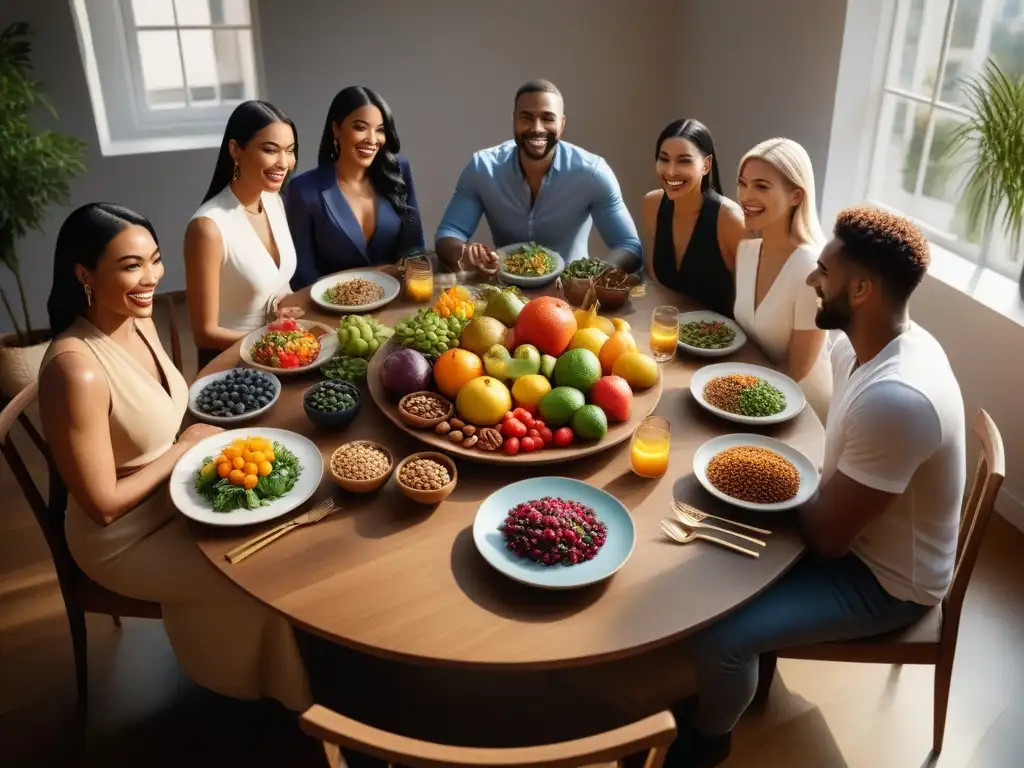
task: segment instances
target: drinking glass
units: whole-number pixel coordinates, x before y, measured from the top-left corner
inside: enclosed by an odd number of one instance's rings
[[[650,332],[650,345],[653,357],[658,362],[666,362],[672,360],[675,356],[677,347],[679,331],[679,310],[673,306],[660,306],[655,308],[652,317]]]
[[[658,478],[663,476],[668,468],[670,452],[670,423],[662,417],[649,416],[639,425],[634,430],[631,441],[630,452],[631,470],[639,476],[646,478]]]
[[[429,302],[433,298],[434,286],[434,277],[430,262],[426,259],[408,259],[405,266],[404,286],[406,298],[415,302]]]

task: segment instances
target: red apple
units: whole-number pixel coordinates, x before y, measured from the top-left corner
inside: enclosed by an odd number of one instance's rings
[[[591,403],[601,408],[605,413],[609,421],[616,422],[624,422],[630,419],[633,394],[628,382],[620,376],[604,376],[595,383],[588,394]]]

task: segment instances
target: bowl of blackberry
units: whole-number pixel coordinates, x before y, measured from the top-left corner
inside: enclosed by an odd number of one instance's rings
[[[235,424],[254,418],[269,409],[279,398],[281,387],[280,380],[272,373],[246,368],[236,368],[206,376],[193,383],[189,392],[189,411],[202,421],[217,424]]]
[[[354,420],[361,407],[361,395],[359,387],[345,380],[324,380],[310,386],[303,395],[303,407],[307,417],[317,426],[330,429],[339,429],[346,426]]]

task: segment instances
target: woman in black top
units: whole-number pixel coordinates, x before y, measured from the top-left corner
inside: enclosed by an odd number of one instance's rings
[[[656,145],[656,170],[662,187],[645,195],[643,206],[645,229],[648,244],[645,268],[648,276],[696,301],[704,308],[732,318],[735,293],[733,274],[737,244],[747,235],[742,214],[737,205],[722,195],[714,143],[709,131],[700,121],[683,118],[672,123],[661,132]]]

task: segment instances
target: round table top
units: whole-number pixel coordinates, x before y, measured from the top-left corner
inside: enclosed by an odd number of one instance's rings
[[[671,421],[670,470],[659,480],[641,479],[630,470],[628,441],[597,455],[546,468],[497,466],[457,459],[460,484],[438,507],[421,507],[408,501],[392,480],[373,495],[349,495],[334,484],[327,473],[312,503],[331,494],[342,509],[320,523],[300,528],[233,566],[224,559],[225,552],[278,522],[238,529],[217,528],[189,521],[195,540],[211,562],[244,590],[306,630],[363,652],[416,663],[483,668],[558,668],[630,656],[683,637],[751,599],[783,574],[804,551],[792,513],[756,515],[718,502],[699,485],[692,472],[692,457],[702,442],[721,434],[743,430],[704,411],[694,401],[687,386],[694,370],[718,359],[692,358],[681,354],[663,366],[664,390],[655,413]],[[632,556],[616,575],[599,585],[566,592],[549,592],[516,583],[492,569],[474,547],[471,525],[480,502],[500,486],[540,472],[578,478],[616,495],[632,513],[638,537]],[[301,394],[319,375],[282,376],[283,391],[276,405],[245,428],[274,427],[306,435],[320,446],[326,463],[339,443],[369,438],[387,445],[398,459],[424,446],[383,417],[368,395],[356,420],[338,434],[314,427],[302,411]],[[674,498],[685,501],[700,509],[773,530],[757,560],[702,541],[680,546],[660,534],[659,520],[670,515]],[[656,284],[648,284],[646,295],[609,314],[629,320],[640,349],[648,349],[650,314],[656,305],[674,304],[684,311],[695,308],[685,298]],[[756,430],[794,445],[820,467],[825,433],[811,407],[786,424]],[[304,308],[309,318],[337,325],[340,316],[319,312],[305,289],[282,302]],[[419,307],[399,298],[373,315],[391,325]],[[237,343],[200,372],[201,376],[241,364]],[[729,359],[765,365],[765,357],[750,343]]]

